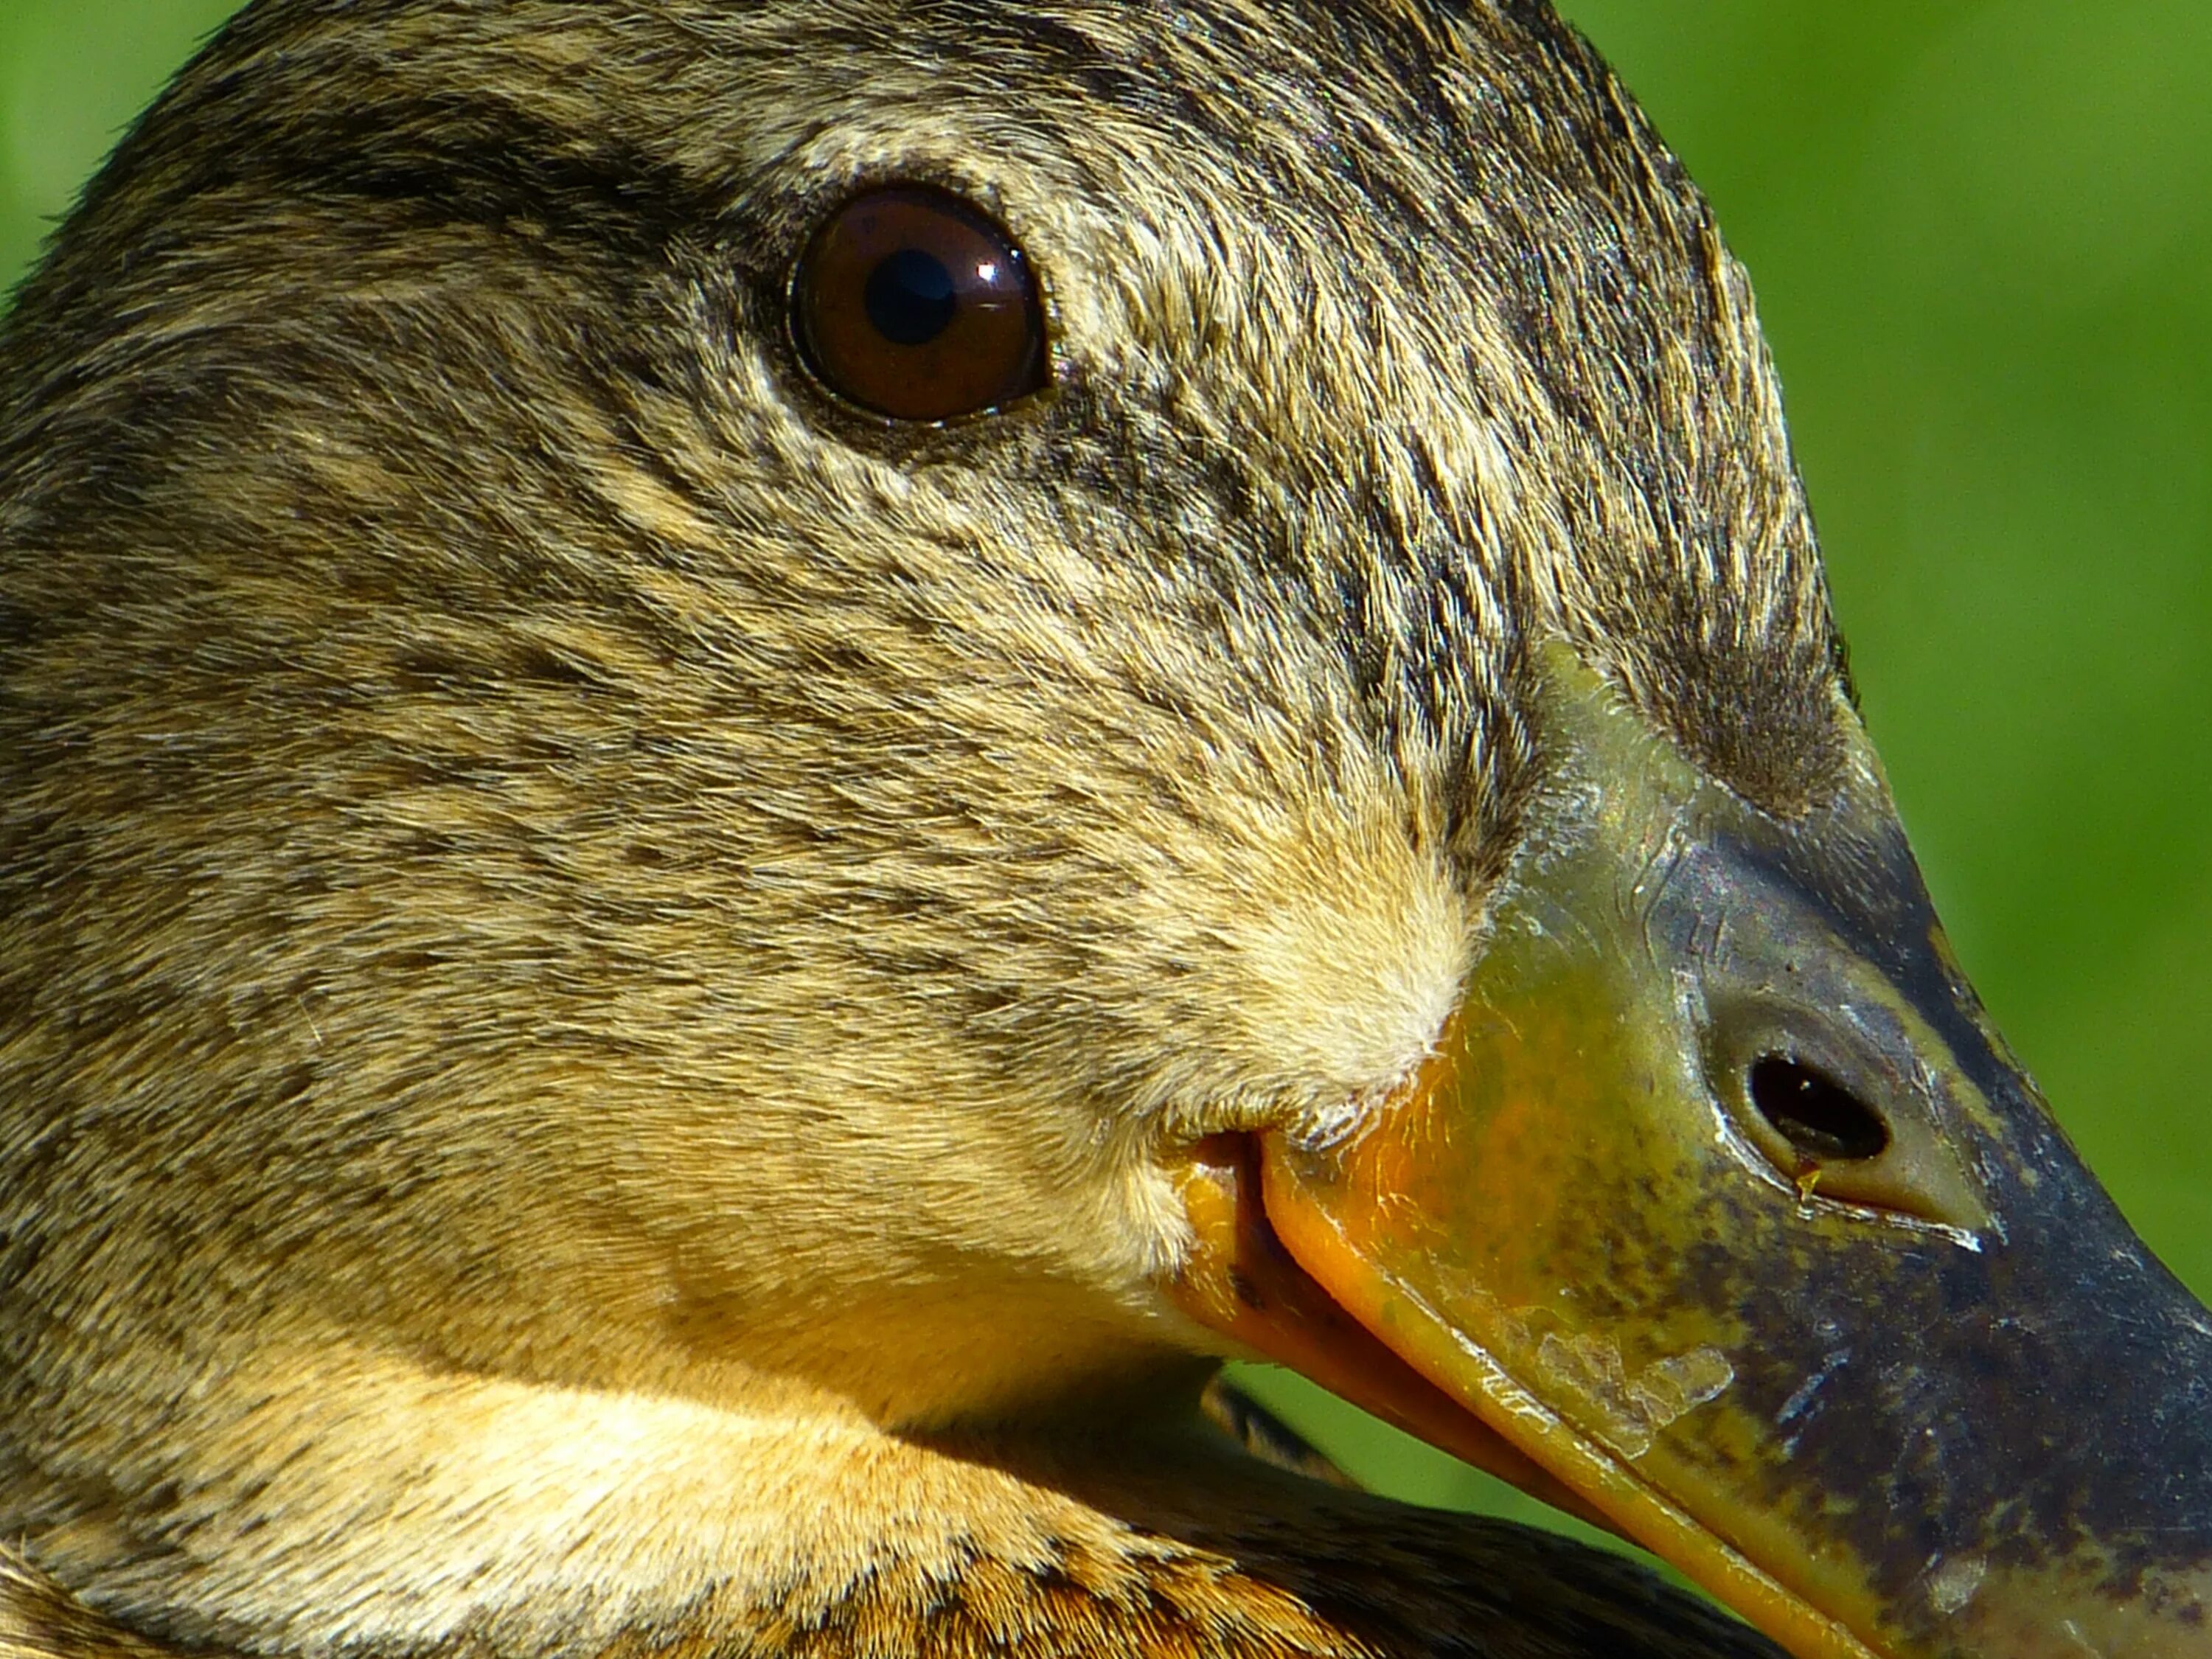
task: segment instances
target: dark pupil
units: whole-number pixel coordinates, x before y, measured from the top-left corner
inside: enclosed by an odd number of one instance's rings
[[[865,306],[871,322],[884,338],[899,345],[919,346],[935,337],[952,321],[957,305],[951,274],[942,262],[920,249],[906,248],[887,256],[871,272],[865,289]]]

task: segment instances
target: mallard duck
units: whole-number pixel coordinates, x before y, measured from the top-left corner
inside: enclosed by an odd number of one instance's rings
[[[2212,1579],[2211,1321],[2128,1234],[1988,1025],[1941,938],[1858,720],[1747,286],[1691,184],[1604,66],[1539,0],[1032,2],[258,0],[180,77],[103,171],[0,334],[0,1643],[27,1659],[160,1656],[1194,1655],[1748,1659],[1768,1641],[1613,1558],[1502,1524],[1416,1511],[1306,1477],[1207,1425],[1198,1406],[1222,1358],[1264,1356],[1655,1548],[1802,1657],[2202,1654]]]

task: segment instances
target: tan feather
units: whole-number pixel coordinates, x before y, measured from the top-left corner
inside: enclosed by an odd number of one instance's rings
[[[484,1653],[1692,1655],[1761,1650],[1630,1570],[1534,1537],[1320,1490],[1097,1414],[1109,1398],[1186,1419],[1210,1343],[1162,1298],[1188,1239],[1162,1151],[1214,1130],[1356,1115],[1427,1051],[1478,941],[1534,755],[1525,710],[1532,641],[1569,637],[1719,778],[1786,813],[1819,797],[1833,765],[1833,634],[1747,287],[1681,172],[1592,54],[1536,3],[784,4],[259,1],[176,83],[102,173],[0,335],[0,1526],[16,1544],[0,1615],[21,1655]],[[827,398],[791,351],[783,289],[809,226],[854,188],[889,177],[943,183],[997,211],[1039,269],[1051,305],[1054,386],[1030,406],[939,429],[894,429]]]

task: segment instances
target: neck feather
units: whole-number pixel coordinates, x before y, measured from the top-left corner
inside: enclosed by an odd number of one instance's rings
[[[160,1522],[73,1521],[24,1533],[24,1557],[0,1556],[0,1655],[9,1659],[163,1659],[186,1650],[285,1659],[656,1659],[744,1654],[831,1659],[1018,1651],[1027,1659],[1092,1659],[1139,1651],[1175,1659],[1391,1659],[1434,1652],[1698,1659],[1773,1651],[1627,1565],[1523,1529],[1407,1510],[1267,1467],[1182,1409],[1146,1418],[923,1437],[892,1435],[823,1399],[763,1389],[754,1411],[385,1369],[325,1388],[313,1409],[234,1419],[228,1442],[179,1464],[173,1507]]]

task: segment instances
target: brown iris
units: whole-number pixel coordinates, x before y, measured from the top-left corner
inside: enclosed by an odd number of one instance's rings
[[[1004,230],[975,208],[939,190],[908,186],[872,191],[844,204],[817,233],[801,258],[793,283],[794,324],[800,347],[814,372],[838,395],[880,414],[909,421],[942,421],[993,409],[1042,387],[1046,377],[1042,307],[1024,258]]]

